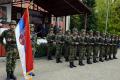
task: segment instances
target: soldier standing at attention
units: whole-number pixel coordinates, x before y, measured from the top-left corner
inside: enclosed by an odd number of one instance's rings
[[[93,31],[91,29],[90,32],[89,36],[86,37],[87,44],[88,44],[87,48],[86,52],[87,50],[87,56],[86,54],[87,58],[87,64],[92,64],[91,59],[90,61],[91,57],[91,56],[93,52],[93,44],[94,46],[93,40],[94,42]]]
[[[110,41],[109,46],[110,44],[109,48],[110,46],[109,57],[109,58],[107,59],[112,60],[113,47],[113,35],[110,36]]]
[[[77,67],[74,65],[74,61],[76,56],[77,46],[78,44],[76,35],[77,33],[77,29],[75,28],[73,28],[72,32],[73,30],[73,34],[72,34],[69,39],[70,47],[70,52],[69,56],[70,68]]]
[[[62,49],[64,42],[63,41],[63,37],[62,30],[63,29],[59,28],[59,32],[57,33],[55,37],[56,45],[56,63],[62,63],[61,59],[60,61],[62,54]]]
[[[36,51],[37,47],[37,34],[36,34],[34,29],[35,27],[35,25],[34,24],[30,24],[30,27],[31,35],[30,35],[32,43],[32,49],[33,57],[34,57],[37,50]],[[35,76],[35,74],[33,73],[30,74],[33,76]]]
[[[98,31],[97,30],[94,36],[94,41],[93,54],[93,61],[94,63],[98,62],[97,59],[100,49],[99,38],[100,40],[100,32]]]
[[[108,61],[108,59],[109,61],[108,56],[111,56],[110,51],[110,44],[111,38],[110,40],[110,35],[109,32],[106,36],[106,37],[105,41],[106,39],[105,43],[106,45],[105,49],[106,47],[105,52],[105,60]]]
[[[50,31],[48,35],[47,34],[48,47],[48,55],[47,56],[48,60],[53,60],[52,57],[52,56],[54,45],[55,36],[53,32],[53,28],[50,28]]]
[[[35,56],[37,45],[37,35],[34,30],[35,26],[34,24],[30,24],[31,30],[31,36],[32,46],[33,56]]]
[[[15,66],[16,66],[16,62],[18,54],[16,42],[15,33],[14,28],[15,30],[16,25],[16,21],[13,20],[11,21],[9,27],[10,25],[10,29],[9,30],[5,30],[1,35],[1,40],[2,42],[5,37],[6,43],[5,45],[7,54],[6,57],[6,68],[7,76],[6,80],[12,80],[10,79],[17,80],[14,74]]]
[[[73,28],[72,32],[73,38],[74,41],[76,45],[75,46],[76,50],[75,48],[76,52],[75,50],[75,58],[74,56],[75,60],[78,60],[77,56],[77,52],[78,42],[77,43],[78,32],[77,28]]]
[[[117,35],[114,35],[114,40],[113,45],[114,43],[113,50],[113,59],[117,59],[116,54],[117,54],[118,44],[118,39]]]
[[[65,54],[64,52],[65,61],[69,61],[70,48],[70,41],[69,41],[71,34],[70,30],[68,30],[65,35],[64,38],[65,36]]]
[[[84,66],[83,62],[84,56],[86,52],[86,43],[87,45],[86,40],[85,34],[86,36],[86,31],[87,30],[83,29],[81,30],[81,34],[79,34],[78,39],[79,44],[78,48],[79,52],[78,50],[79,54],[79,64],[80,66]]]
[[[100,48],[99,61],[104,62],[103,58],[105,54],[105,33],[102,33],[100,39],[100,44],[101,44]]]

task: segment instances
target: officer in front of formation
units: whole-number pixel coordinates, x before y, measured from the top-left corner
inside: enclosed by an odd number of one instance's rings
[[[4,31],[1,35],[1,41],[3,41],[4,37],[6,41],[6,44],[5,44],[2,42],[4,44],[6,49],[7,54],[6,57],[6,68],[7,76],[6,80],[12,80],[10,79],[15,80],[17,80],[14,74],[15,66],[16,66],[16,62],[18,54],[16,42],[15,34],[15,30],[14,30],[16,26],[16,21],[12,20],[9,25],[10,27],[10,29]]]

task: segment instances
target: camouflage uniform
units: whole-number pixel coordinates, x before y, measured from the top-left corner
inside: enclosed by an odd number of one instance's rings
[[[86,52],[86,41],[85,32],[86,32],[83,28],[81,35],[78,36],[78,40],[79,44],[78,48],[79,52],[78,50],[79,54],[79,65],[83,66],[84,65],[83,62],[84,56]]]
[[[87,55],[87,62],[88,64],[92,64],[92,62],[90,61],[92,53],[93,53],[93,48],[94,42],[93,31],[90,31],[90,35],[86,37],[86,41],[88,45],[87,46],[86,53],[87,51],[86,57]]]
[[[78,35],[78,31],[77,28],[73,28],[73,31],[72,29],[73,35],[72,33],[74,41],[77,43],[78,43],[77,39]],[[75,60],[79,60],[77,59],[77,55],[78,51],[77,53],[78,49],[78,45],[79,44],[75,45],[76,50],[75,48],[75,54],[74,52],[75,56]]]
[[[74,64],[75,56],[76,58],[77,45],[78,45],[77,38],[76,33],[77,35],[77,29],[75,28],[73,28],[72,32],[74,33],[72,34],[71,35],[69,39],[70,46],[70,50],[69,58],[70,66],[69,64],[70,68],[76,67]]]
[[[35,56],[37,45],[37,35],[34,31],[34,25],[31,24],[30,27],[31,25],[31,35],[32,47],[33,55]]]
[[[60,28],[59,33],[57,33],[55,37],[56,45],[56,63],[61,63],[62,61],[60,59],[62,55],[62,52],[63,42],[64,44],[63,39],[63,35],[61,31],[61,30]]]
[[[93,54],[93,61],[94,63],[98,62],[97,59],[100,49],[100,44],[99,43],[100,37],[100,33],[101,32],[97,31],[95,36],[94,37],[94,41]]]
[[[103,62],[104,61],[103,58],[105,54],[105,35],[104,32],[100,38],[100,52],[99,57],[99,61]]]
[[[1,36],[1,40],[2,42],[5,37],[6,43],[5,47],[6,49],[7,54],[6,57],[6,68],[7,76],[7,80],[14,79],[12,80],[16,80],[16,76],[15,78],[14,73],[17,57],[18,55],[16,42],[15,33],[13,29],[9,29],[9,30],[4,31]],[[12,25],[16,25],[16,22],[14,21],[12,21],[10,25],[11,26]]]
[[[64,35],[65,41],[65,45],[64,43],[65,48],[64,52],[66,53],[64,53],[65,61],[69,61],[70,48],[70,41],[69,43],[70,35],[70,31],[69,29],[66,33],[65,37]]]
[[[111,42],[110,34],[107,34],[106,38],[105,39],[105,45],[106,43],[105,48],[105,60],[108,61],[108,59],[109,61],[108,56],[112,55],[110,53],[110,40]]]
[[[52,55],[54,47],[55,43],[54,45],[55,36],[53,32],[53,28],[51,28],[49,34],[47,35],[48,47],[48,56],[47,54],[48,60],[52,60]]]
[[[116,35],[114,35],[113,48],[113,59],[117,59],[116,54],[117,54],[118,44],[118,39]]]

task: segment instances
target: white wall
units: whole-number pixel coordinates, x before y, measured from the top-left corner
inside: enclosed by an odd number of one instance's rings
[[[0,6],[4,6],[7,7],[7,21],[10,22],[11,20],[11,7],[12,9],[11,4],[3,4],[5,5],[0,5]]]
[[[70,16],[67,16],[66,19],[66,31],[69,30],[70,26]]]

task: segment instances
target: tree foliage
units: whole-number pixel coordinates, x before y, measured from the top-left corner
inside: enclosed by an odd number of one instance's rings
[[[113,0],[109,0],[110,4],[109,5],[110,9],[109,10],[108,25],[107,32],[111,33],[114,34],[112,33],[119,34],[120,34],[120,0],[114,0],[114,3]],[[105,30],[106,24],[105,26],[106,22],[106,18],[107,4],[106,0],[96,0],[96,4],[97,4],[96,8],[97,14],[96,13],[98,20],[98,26],[100,27],[98,27],[100,31],[104,32]]]

